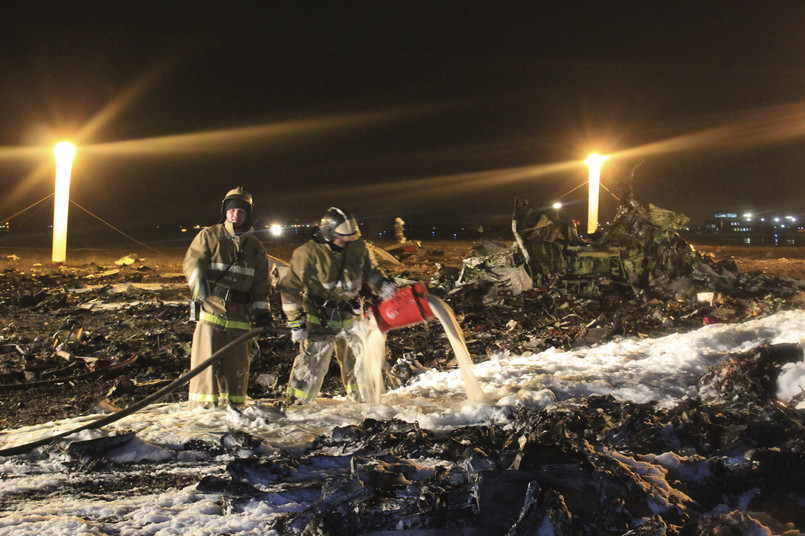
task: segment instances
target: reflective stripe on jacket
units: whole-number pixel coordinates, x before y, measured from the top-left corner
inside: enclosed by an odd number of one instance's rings
[[[294,251],[288,271],[279,284],[283,310],[287,318],[292,319],[304,312],[314,316],[319,316],[312,297],[319,302],[342,303],[355,300],[365,284],[376,292],[385,279],[373,255],[363,240],[348,242],[341,252],[333,251],[328,244],[310,240]]]
[[[248,303],[236,303],[215,295],[207,295],[203,301],[201,321],[212,323],[226,328],[249,329],[250,311],[269,310],[268,297],[270,286],[267,255],[264,247],[251,231],[237,235],[229,221],[208,227],[198,233],[188,249],[183,262],[183,271],[195,298],[203,297],[206,289],[210,289],[214,282],[216,286],[248,294],[249,298]]]

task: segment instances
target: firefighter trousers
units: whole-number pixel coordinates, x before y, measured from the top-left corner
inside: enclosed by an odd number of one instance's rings
[[[360,397],[359,385],[357,381],[355,368],[356,360],[356,353],[360,352],[361,344],[360,340],[355,334],[348,330],[343,330],[335,336],[313,340],[307,339],[300,342],[300,352],[296,357],[291,371],[287,393],[287,403],[309,403],[315,399],[319,392],[334,352],[341,371],[341,379],[347,396],[353,398]]]
[[[189,391],[189,408],[200,407],[224,406],[228,404],[239,405],[245,404],[249,378],[250,357],[248,344],[252,341],[248,341],[229,350],[220,361],[204,370],[190,380]],[[215,352],[236,338],[244,334],[243,330],[229,328],[229,330],[203,321],[198,322],[194,334],[191,355],[191,368],[195,367],[207,359]]]

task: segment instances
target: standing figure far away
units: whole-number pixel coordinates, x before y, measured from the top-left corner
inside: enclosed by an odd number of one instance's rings
[[[250,193],[239,187],[229,191],[221,203],[220,223],[204,229],[198,233],[187,250],[183,264],[183,270],[193,294],[197,323],[193,339],[191,355],[191,368],[195,367],[228,343],[251,329],[251,318],[256,326],[274,325],[268,299],[270,285],[267,256],[263,245],[252,231],[253,200]],[[250,360],[249,345],[252,341],[247,341],[231,350],[218,362],[191,379],[189,387],[189,407],[207,407],[232,405],[239,408],[245,405],[249,378]]]
[[[354,400],[360,400],[360,387],[357,382],[355,370],[356,357],[354,348],[360,348],[359,339],[352,329],[363,313],[363,303],[360,294],[365,285],[384,300],[392,296],[399,290],[379,269],[373,255],[363,240],[356,220],[351,214],[332,206],[325,213],[313,233],[313,238],[295,250],[291,258],[289,270],[279,284],[283,311],[288,320],[287,325],[292,328],[292,339],[300,344],[300,351],[294,361],[290,376],[286,400],[287,404],[304,404],[313,401],[319,392],[334,351],[341,370],[341,377],[347,396]],[[331,333],[313,340],[308,338],[308,326],[325,328]]]
[[[404,228],[405,222],[402,218],[398,217],[395,219],[394,230],[395,236],[397,243],[402,243],[406,242],[406,238],[404,234]]]

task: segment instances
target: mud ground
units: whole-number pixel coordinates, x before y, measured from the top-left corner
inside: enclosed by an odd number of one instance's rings
[[[48,251],[0,247],[0,429],[12,428],[127,407],[172,381],[189,369],[190,343],[194,326],[188,319],[184,301],[190,296],[180,272],[184,248],[156,251],[135,247],[119,249],[70,250],[65,265],[51,265]],[[281,399],[296,349],[286,336],[261,338],[252,366],[249,396],[258,399]],[[755,272],[805,279],[805,248],[706,247],[701,248],[719,259],[733,257],[741,272]],[[463,256],[471,250],[472,242],[451,241],[423,243],[420,252],[403,260],[399,265],[381,264],[388,275],[413,280],[428,280],[443,268],[460,268]],[[431,331],[408,329],[390,333],[388,341],[391,362],[406,353],[415,354],[425,367],[450,367],[452,356],[448,345]],[[493,332],[504,329],[501,323],[485,318],[482,310],[463,311],[456,305],[458,315],[476,326],[483,325]],[[280,259],[289,260],[295,242],[267,243],[268,253]],[[340,394],[335,363],[321,391],[324,396]],[[469,340],[472,355],[486,354],[485,342]],[[186,400],[186,387],[162,400],[176,402]],[[129,265],[119,265],[115,262],[129,255],[137,260]],[[124,304],[120,309],[103,310],[103,303]],[[161,289],[144,291],[137,287],[155,283]],[[651,325],[640,325],[640,334],[650,334]],[[272,306],[279,311],[277,295],[272,297]],[[517,318],[523,311],[511,312]]]

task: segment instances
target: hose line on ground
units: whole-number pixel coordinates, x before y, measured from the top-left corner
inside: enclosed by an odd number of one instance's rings
[[[258,336],[270,333],[283,333],[290,332],[290,329],[271,326],[267,326],[253,329],[236,338],[211,355],[208,359],[167,385],[138,402],[119,411],[97,419],[71,430],[25,444],[8,448],[0,449],[0,456],[8,456],[22,454],[41,446],[45,446],[65,437],[84,430],[99,428],[132,414],[162,398],[187,383],[194,377],[210,366],[221,360],[227,352],[238,345]]]

